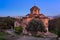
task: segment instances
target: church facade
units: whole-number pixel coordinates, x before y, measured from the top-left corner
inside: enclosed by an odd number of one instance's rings
[[[48,33],[48,24],[49,18],[42,14],[41,14],[40,10],[37,6],[33,6],[30,10],[30,13],[26,15],[26,16],[21,18],[21,21],[19,17],[19,19],[17,18],[15,19],[17,19],[14,24],[15,27],[18,26],[20,25],[18,24],[22,25],[23,29],[23,33],[25,30],[27,29],[25,29],[27,24],[33,19],[37,19],[36,20],[38,19],[43,22],[44,25],[46,30],[47,30]]]

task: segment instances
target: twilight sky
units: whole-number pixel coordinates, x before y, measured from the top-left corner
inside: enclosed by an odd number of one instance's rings
[[[33,5],[34,7],[34,4],[38,7],[40,8],[42,14],[46,15],[47,16],[53,16],[60,15],[60,0],[0,0],[0,16],[24,16],[30,12],[30,9]]]

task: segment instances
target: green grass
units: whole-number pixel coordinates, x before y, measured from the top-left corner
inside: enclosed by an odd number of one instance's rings
[[[0,38],[0,40],[8,40],[5,38]]]
[[[0,32],[0,40],[6,40],[7,33],[3,32]]]
[[[0,32],[0,36],[6,36],[8,34],[4,32]]]

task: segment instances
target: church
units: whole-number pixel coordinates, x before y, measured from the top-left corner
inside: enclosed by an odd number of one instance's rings
[[[23,29],[23,33],[25,30],[27,29],[25,29],[27,24],[33,19],[37,19],[36,20],[38,19],[43,22],[43,23],[45,27],[45,28],[47,31],[48,33],[48,24],[49,18],[42,14],[41,15],[40,9],[36,6],[32,6],[34,7],[30,8],[30,13],[25,16],[21,18],[16,18],[14,25],[14,27],[16,27],[20,25],[22,25]],[[20,19],[21,19],[21,20],[20,21]]]

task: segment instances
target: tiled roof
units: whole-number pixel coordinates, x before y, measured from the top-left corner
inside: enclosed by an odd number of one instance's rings
[[[27,14],[24,18],[23,16],[24,20],[26,18],[33,18],[31,17],[40,18],[49,18],[47,17],[42,14]]]

